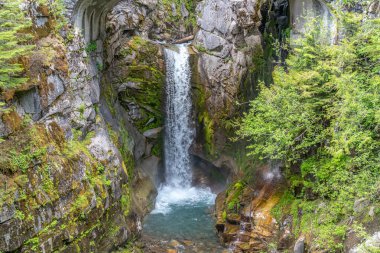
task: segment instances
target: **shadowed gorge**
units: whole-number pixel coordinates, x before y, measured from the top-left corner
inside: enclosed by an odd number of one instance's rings
[[[173,253],[328,252],[366,253],[379,251],[380,202],[379,135],[380,0],[37,0],[2,0],[0,7],[0,253],[53,252]]]

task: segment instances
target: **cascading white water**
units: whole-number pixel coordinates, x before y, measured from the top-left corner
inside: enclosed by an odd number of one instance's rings
[[[189,150],[194,138],[194,133],[192,120],[191,77],[188,48],[184,45],[178,45],[177,48],[165,49],[166,63],[166,111],[165,134],[165,158],[166,182],[158,190],[158,194],[156,201],[155,209],[145,218],[143,227],[145,236],[156,238],[160,240],[169,241],[173,239],[198,241],[200,246],[208,250],[204,252],[212,252],[208,249],[214,249],[213,252],[221,252],[223,249],[220,245],[217,237],[214,232],[214,222],[208,209],[213,205],[216,196],[207,188],[192,187],[192,167]],[[183,252],[184,248],[178,248],[178,252]]]
[[[189,152],[188,151],[193,140],[193,132],[190,121],[191,117],[191,100],[190,91],[191,87],[190,78],[189,54],[186,45],[178,45],[178,52],[170,49],[165,49],[166,63],[166,97],[165,152],[165,156],[166,178],[167,184],[173,187],[190,187],[191,181],[191,169]]]
[[[196,188],[191,186],[192,176],[191,164],[189,152],[194,136],[194,132],[192,128],[191,119],[192,100],[191,99],[191,82],[190,84],[191,75],[188,49],[186,45],[178,45],[176,50],[170,49],[165,49],[167,78],[166,81],[166,111],[165,134],[165,159],[166,183],[158,191],[155,210],[151,213],[161,213],[165,214],[170,212],[173,206],[195,205],[200,204],[212,205],[216,196],[207,188]]]

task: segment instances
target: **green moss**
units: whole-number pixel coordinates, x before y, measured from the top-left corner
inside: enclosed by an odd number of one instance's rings
[[[213,119],[210,115],[206,107],[206,101],[208,96],[206,93],[202,84],[197,84],[197,88],[194,92],[196,101],[195,102],[196,107],[198,123],[200,126],[200,134],[203,138],[204,148],[205,153],[210,157],[214,157],[216,153],[214,143],[214,123]]]
[[[68,142],[63,151],[64,154],[70,159],[76,158],[81,154],[87,155],[85,156],[94,160],[93,156],[92,155],[89,151],[87,147],[90,143],[95,134],[95,132],[89,132],[83,140],[80,140],[82,133],[81,131],[73,130],[73,139]]]
[[[51,232],[51,230],[55,229],[56,225],[57,227],[58,222],[55,218],[51,223],[44,227],[39,233],[39,234],[43,234]]]
[[[227,213],[225,209],[222,214],[222,221],[225,222],[227,217]]]
[[[28,177],[26,176],[28,175],[18,175],[20,176],[16,176],[14,179],[15,183],[22,188],[26,186],[29,181]]]
[[[211,155],[211,156],[215,155],[214,138],[214,131],[213,126],[214,128],[214,123],[207,112],[203,112],[199,120],[202,124],[203,126],[203,130],[205,143],[204,143],[207,153]]]
[[[81,215],[84,215],[84,212],[83,212],[90,204],[86,193],[85,193],[78,196],[75,201],[72,205],[70,209],[70,212],[80,212]]]
[[[29,79],[24,76],[24,67],[18,59],[18,58],[27,56],[33,48],[27,41],[33,38],[32,34],[27,32],[32,25],[30,19],[27,18],[27,10],[21,10],[19,6],[23,3],[19,0],[4,0],[0,10],[0,16],[2,20],[0,24],[0,51],[2,52],[2,56],[0,59],[0,89],[3,90],[15,88],[18,88],[24,84]]]
[[[163,95],[165,80],[165,74],[159,69],[161,68],[158,56],[160,54],[158,46],[138,36],[134,36],[121,51],[120,54],[125,57],[132,54],[135,55],[133,62],[127,66],[125,75],[120,77],[118,82],[122,83],[127,82],[134,82],[138,87],[138,89],[128,89],[120,94],[122,99],[123,100],[136,103],[140,107],[140,112],[143,116],[142,118],[134,122],[140,132],[143,132],[150,129],[162,126],[163,122],[163,115],[162,111],[163,105]],[[121,62],[119,66],[124,67],[125,62]],[[151,119],[155,119],[149,125],[147,124]]]
[[[35,238],[32,238],[24,242],[24,244],[30,247],[32,249],[30,250],[37,251],[39,248],[39,238],[37,237],[33,237]]]
[[[133,177],[134,169],[135,164],[134,163],[133,151],[132,146],[133,148],[133,142],[124,126],[122,126],[121,129],[120,133],[121,143],[119,149],[121,152],[124,163],[127,168],[128,174],[131,177]]]
[[[97,48],[97,46],[96,41],[93,41],[89,42],[86,46],[85,50],[87,53],[91,53],[96,52]]]
[[[122,190],[122,196],[120,200],[121,206],[124,216],[128,216],[129,212],[130,212],[131,204],[131,198],[130,193],[131,195],[129,188],[128,189],[127,185],[123,185]]]
[[[245,187],[246,187],[246,183],[242,181],[239,181],[235,183],[228,188],[226,194],[227,194],[226,198],[227,212],[230,213],[238,213],[240,206],[241,194],[242,194]]]
[[[24,173],[28,170],[29,167],[32,160],[32,156],[28,153],[23,154],[21,153],[17,153],[15,150],[11,151],[12,158],[11,163],[12,168],[11,166],[13,172],[20,170]]]
[[[116,115],[115,102],[117,98],[117,94],[113,88],[112,84],[108,82],[107,82],[106,78],[103,78],[102,81],[102,93],[101,93],[105,98],[108,108],[113,116],[115,117]]]
[[[21,220],[21,221],[25,219],[25,215],[22,211],[18,210],[16,210],[14,216],[15,218]]]
[[[188,31],[189,30],[193,29],[198,26],[197,25],[196,18],[197,20],[196,12],[196,8],[198,1],[196,0],[162,0],[162,4],[166,10],[168,15],[165,16],[165,18],[164,22],[168,22],[175,26],[179,27],[182,22],[185,26]],[[181,8],[182,4],[184,4],[189,13],[188,17],[183,19],[181,12]],[[172,5],[174,5],[175,9],[175,13],[173,12]]]
[[[33,160],[38,160],[43,156],[45,155],[46,149],[44,148],[40,148],[31,153],[32,148],[28,146],[21,152],[17,152],[16,150],[12,150],[10,153],[11,155],[11,159],[10,163],[12,172],[15,172],[20,171],[24,173],[26,173],[30,166]]]

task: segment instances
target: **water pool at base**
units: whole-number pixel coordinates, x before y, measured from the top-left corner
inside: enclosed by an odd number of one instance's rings
[[[144,234],[151,237],[166,240],[185,240],[207,242],[214,244],[218,244],[218,239],[215,233],[214,227],[215,224],[210,212],[210,206],[204,203],[200,203],[193,205],[173,205],[171,212],[167,214],[159,213],[153,213],[146,217],[143,228]]]
[[[143,231],[144,235],[157,240],[170,242],[171,240],[184,241],[190,241],[198,246],[198,251],[185,250],[182,252],[222,252],[224,248],[220,244],[215,229],[215,221],[212,215],[213,207],[215,196],[209,189],[190,188],[184,189],[175,189],[165,186],[159,192],[155,210],[144,219]]]

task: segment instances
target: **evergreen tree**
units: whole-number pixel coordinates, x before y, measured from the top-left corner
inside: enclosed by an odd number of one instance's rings
[[[358,215],[353,209],[356,199],[369,199],[373,205],[379,205],[380,181],[380,19],[359,20],[346,15],[344,22],[350,26],[346,37],[337,45],[325,45],[318,40],[318,29],[310,29],[291,51],[286,63],[287,69],[278,66],[273,73],[273,83],[268,87],[261,85],[261,90],[257,98],[251,102],[251,109],[243,118],[239,127],[238,136],[248,139],[251,143],[248,147],[252,156],[259,160],[281,160],[287,168],[293,168],[286,171],[290,187],[289,193],[285,193],[278,207],[278,213],[288,212],[292,210],[303,210],[294,227],[300,227],[298,232],[312,234],[314,238],[313,243],[317,249],[327,249],[333,252],[340,252],[344,245],[335,242],[337,238],[343,239],[348,229],[347,220]],[[318,208],[322,202],[325,208]],[[293,217],[299,215],[294,212]],[[314,196],[311,200],[310,193]]]
[[[14,88],[28,80],[22,76],[24,70],[22,66],[18,61],[18,57],[25,55],[31,48],[27,41],[31,39],[31,35],[26,32],[32,22],[26,17],[26,13],[21,8],[22,4],[22,0],[3,0],[0,4],[0,82],[0,88],[5,89]]]

